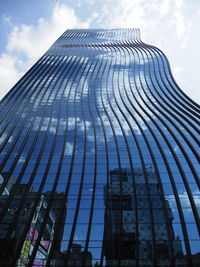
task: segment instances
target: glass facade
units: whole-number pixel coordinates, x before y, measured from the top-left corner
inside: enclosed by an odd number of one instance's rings
[[[198,154],[199,150],[199,106],[182,92],[174,80],[166,57],[158,48],[142,43],[138,29],[116,29],[110,30],[97,29],[93,30],[67,30],[9,92],[1,101],[0,142],[0,266],[83,266],[87,267],[178,266],[200,266],[200,222],[199,217],[200,207],[199,176],[200,170]]]

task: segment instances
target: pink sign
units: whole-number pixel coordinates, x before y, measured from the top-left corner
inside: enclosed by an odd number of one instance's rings
[[[50,241],[46,240],[41,240],[40,243],[46,250],[48,250],[50,243]]]
[[[37,240],[38,234],[38,232],[32,225],[29,229],[27,236],[27,240]]]

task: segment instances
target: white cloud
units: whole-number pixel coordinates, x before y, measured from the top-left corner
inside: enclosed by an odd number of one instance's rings
[[[12,26],[12,21],[10,16],[4,14],[2,17],[3,22],[9,25],[10,26]]]
[[[65,29],[70,28],[82,28],[94,27],[98,28],[135,27],[140,28],[143,41],[158,47],[167,55],[171,65],[172,71],[179,86],[190,96],[196,101],[200,103],[200,94],[198,77],[199,68],[200,54],[194,51],[198,51],[200,44],[200,27],[196,26],[200,24],[199,12],[200,12],[198,1],[176,0],[153,0],[149,1],[143,0],[103,0],[99,1],[87,0],[73,2],[74,9],[70,8],[63,4],[58,4],[53,7],[51,16],[48,20],[42,18],[37,21],[36,25],[13,25],[9,16],[4,16],[4,22],[9,24],[12,29],[8,39],[7,50],[4,54],[0,55],[0,70],[4,67],[6,59],[5,54],[9,59],[10,65],[5,68],[4,75],[0,73],[0,98],[22,74],[32,65],[35,60],[45,52],[48,48]],[[22,61],[20,67],[18,62],[20,57]],[[79,18],[75,13],[77,7]],[[89,4],[87,12],[85,10]],[[81,17],[85,17],[84,21]]]
[[[192,214],[192,210],[189,198],[187,194],[187,192],[182,192],[184,193],[179,193],[179,198],[182,205],[182,207],[186,216],[190,216]],[[173,210],[171,211],[176,211],[177,209],[176,201],[174,195],[168,195],[170,196],[166,197],[168,199],[170,206],[170,208]],[[192,192],[193,198],[197,208],[199,208],[200,206],[200,197],[199,192],[200,191],[196,190]]]
[[[106,4],[104,4],[96,20],[99,23],[100,27],[106,27],[110,28],[115,27],[133,27],[140,28],[143,42],[149,43],[158,47],[166,54],[169,60],[175,79],[182,90],[195,101],[200,102],[200,94],[198,77],[199,75],[199,68],[200,54],[194,51],[198,51],[200,44],[200,28],[196,25],[200,25],[199,8],[198,1],[175,0],[154,0],[150,1],[140,0],[108,0]],[[180,71],[176,72],[178,68]]]
[[[175,27],[178,40],[181,40],[182,36],[183,37],[186,30],[186,27],[184,17],[182,12],[178,11],[177,11],[173,13],[175,14],[174,15],[171,21],[170,21],[172,28],[173,26]]]
[[[24,72],[19,70],[18,66],[17,68],[18,62],[18,57],[13,58],[11,55],[3,53],[3,54],[0,55],[0,100],[7,92],[17,81],[23,74]]]
[[[65,5],[55,5],[52,11],[51,17],[47,20],[41,18],[38,20],[36,25],[28,25],[24,24],[18,26],[14,25],[8,38],[8,40],[6,52],[0,55],[0,99],[4,96],[7,91],[13,86],[26,70],[27,71],[33,64],[52,44],[66,29],[71,28],[88,28],[90,21],[92,18],[85,21],[80,20],[76,15],[74,9],[70,8]],[[2,19],[10,25],[11,25],[11,18],[5,15]]]
[[[83,22],[78,19],[75,14],[74,9],[68,7],[64,5],[56,5],[53,10],[51,18],[48,20],[41,18],[38,21],[36,26],[30,25],[26,25],[14,26],[12,31],[9,37],[8,42],[7,48],[9,52],[13,52],[13,51],[22,53],[30,59],[34,60],[41,56],[64,31],[69,28],[86,28],[89,26],[89,22]]]
[[[145,23],[144,20],[144,11],[142,7],[141,9],[141,5],[143,1],[139,0],[131,1],[133,0],[127,0],[121,1],[123,0],[118,0],[112,1],[114,0],[109,0],[109,7],[108,4],[104,4],[100,13],[101,18],[100,23],[100,28],[101,26],[109,28],[124,27],[137,27],[137,25],[141,25]],[[116,8],[110,8],[111,6],[113,7],[114,6]]]
[[[177,8],[180,9],[181,8],[183,4],[183,0],[176,0],[174,1]]]
[[[170,0],[163,0],[162,2],[161,0],[159,11],[160,17],[161,17],[167,14],[169,10],[170,4]]]
[[[65,153],[64,151],[65,155],[72,155],[73,149],[73,144],[69,142],[67,142],[66,144]]]
[[[68,120],[61,118],[59,121],[58,118],[51,118],[51,123],[50,130],[49,128],[50,133],[55,134],[58,124],[59,122],[59,128],[60,132],[62,130],[64,131],[66,128],[66,126],[68,130],[71,131],[75,129],[75,121],[77,124],[78,131],[80,131],[84,132],[86,127],[86,131],[90,131],[91,129],[91,122],[85,120],[85,122],[78,117],[76,118],[76,122],[74,117],[69,117]],[[48,125],[50,121],[50,117],[44,117],[43,120],[43,124],[40,130],[46,132],[47,128]],[[34,125],[33,130],[37,131],[36,130],[38,129],[38,125],[40,122],[42,118],[38,116],[36,116]],[[3,142],[3,138],[0,138],[0,142]],[[4,139],[6,136],[7,135],[4,135]]]

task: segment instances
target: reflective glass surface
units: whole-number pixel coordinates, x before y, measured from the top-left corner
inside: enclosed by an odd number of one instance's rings
[[[83,266],[88,267],[177,266],[200,266],[200,225],[199,215],[200,211],[199,148],[199,106],[183,93],[174,80],[166,57],[158,48],[142,43],[138,29],[118,29],[110,30],[96,29],[94,30],[67,30],[9,92],[1,101],[0,140],[0,266]]]

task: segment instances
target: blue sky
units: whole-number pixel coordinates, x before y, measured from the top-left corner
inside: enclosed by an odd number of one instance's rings
[[[95,28],[130,27],[139,27],[141,31],[142,39],[145,42],[159,47],[167,56],[170,62],[173,74],[178,84],[188,96],[200,103],[199,74],[199,69],[200,55],[199,51],[200,43],[200,0],[106,0],[21,0],[0,0],[0,32],[1,36],[0,41],[0,100],[6,93],[31,66],[67,28]]]

